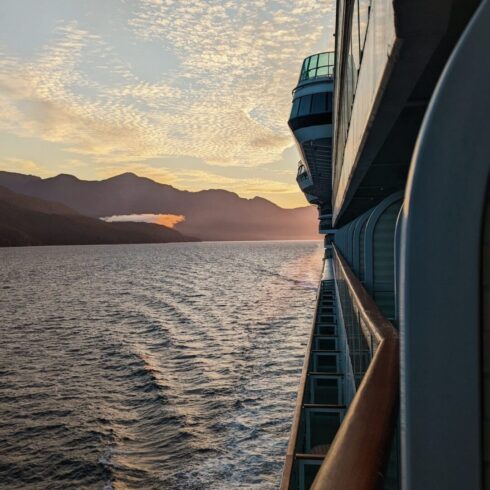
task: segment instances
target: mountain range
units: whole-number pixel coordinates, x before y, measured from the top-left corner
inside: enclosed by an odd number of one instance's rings
[[[110,223],[94,218],[84,216],[61,204],[16,193],[0,185],[0,246],[57,245],[90,244],[147,243],[159,243],[189,241],[196,241],[195,238],[186,237],[177,231],[157,224],[124,222]]]
[[[311,206],[292,209],[284,209],[265,199],[258,197],[246,199],[226,190],[209,190],[194,192],[180,190],[131,173],[126,173],[100,181],[87,181],[68,174],[61,174],[55,177],[43,179],[39,177],[17,173],[0,171],[0,185],[16,193],[61,204],[86,217],[97,218],[122,215],[145,214],[168,214],[183,215],[186,219],[174,227],[174,231],[203,240],[259,240],[282,239],[319,239],[316,209]]]

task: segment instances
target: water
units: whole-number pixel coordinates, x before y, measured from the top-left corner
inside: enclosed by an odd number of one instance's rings
[[[0,250],[0,487],[11,489],[236,489],[272,489],[278,487],[294,409],[294,404],[321,266],[321,245],[317,242],[245,242],[116,246],[47,247]]]

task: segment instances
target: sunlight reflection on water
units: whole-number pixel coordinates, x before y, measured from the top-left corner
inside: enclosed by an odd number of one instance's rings
[[[312,319],[316,288],[321,266],[322,247],[319,242],[245,242],[115,246],[58,247],[0,249],[2,293],[0,299],[2,314],[0,353],[0,460],[0,479],[9,489],[106,488],[176,489],[277,488],[284,459],[307,338]]]

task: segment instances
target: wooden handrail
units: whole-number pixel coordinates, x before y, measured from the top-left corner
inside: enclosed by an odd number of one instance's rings
[[[306,381],[308,374],[309,359],[313,341],[316,324],[316,319],[318,314],[321,294],[321,281],[317,291],[315,312],[312,324],[310,335],[306,349],[301,377],[297,395],[295,411],[286,457],[285,465],[284,465],[280,487],[280,490],[288,490],[293,470],[295,456],[295,452],[301,419],[301,413],[304,400]]]
[[[377,488],[389,454],[395,420],[399,394],[399,337],[394,327],[384,316],[357,278],[352,272],[342,256],[334,245],[333,250],[337,271],[348,288],[367,329],[377,340],[378,346],[353,400],[311,488],[313,490],[373,490]]]

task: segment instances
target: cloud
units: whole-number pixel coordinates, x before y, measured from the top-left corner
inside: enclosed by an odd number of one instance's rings
[[[280,160],[283,150],[292,144],[287,122],[292,90],[295,84],[302,58],[314,50],[327,29],[332,28],[333,16],[323,1],[281,0],[225,1],[219,4],[198,0],[192,3],[169,0],[142,0],[127,6],[128,17],[126,25],[119,26],[132,42],[139,43],[141,59],[150,64],[145,47],[149,43],[156,43],[177,60],[175,67],[171,68],[156,83],[143,79],[105,37],[73,21],[58,26],[51,40],[28,60],[0,52],[0,129],[20,136],[37,137],[59,145],[79,158],[90,159],[102,173],[112,165],[135,163],[143,165],[146,160],[176,156],[195,157],[215,166],[241,166],[254,167]],[[256,178],[254,183],[237,180],[237,185],[248,188],[267,186],[278,188],[278,184],[265,183]]]
[[[50,174],[46,169],[35,162],[31,160],[24,159],[18,158],[0,158],[0,170],[4,171],[22,173],[27,174],[31,174],[44,177]]]
[[[163,184],[176,185],[180,182],[174,170],[161,166],[152,166],[137,162],[129,162],[124,164],[107,164],[98,168],[96,174],[97,178],[102,179],[110,178],[125,172],[132,172],[139,176],[144,176]]]
[[[141,222],[157,224],[172,228],[179,223],[183,222],[185,220],[185,216],[181,215],[167,214],[133,214],[129,215],[115,215],[108,217],[104,217],[100,219],[109,222]]]
[[[182,170],[175,173],[176,183],[185,182],[188,189],[197,190],[212,188],[232,189],[240,195],[247,197],[254,196],[265,193],[272,194],[280,194],[297,192],[297,186],[295,182],[287,183],[268,179],[254,178],[240,178],[228,177],[204,171],[196,170]]]
[[[178,188],[184,188],[191,191],[199,191],[209,189],[219,189],[232,190],[243,197],[255,197],[256,195],[271,194],[277,195],[298,193],[298,189],[293,175],[289,182],[280,181],[255,177],[247,178],[230,177],[203,170],[191,169],[172,169],[159,166],[155,167],[142,164],[132,163],[123,166],[110,166],[105,168],[97,174],[99,178],[108,178],[129,171],[148,177],[160,183],[172,185]]]

